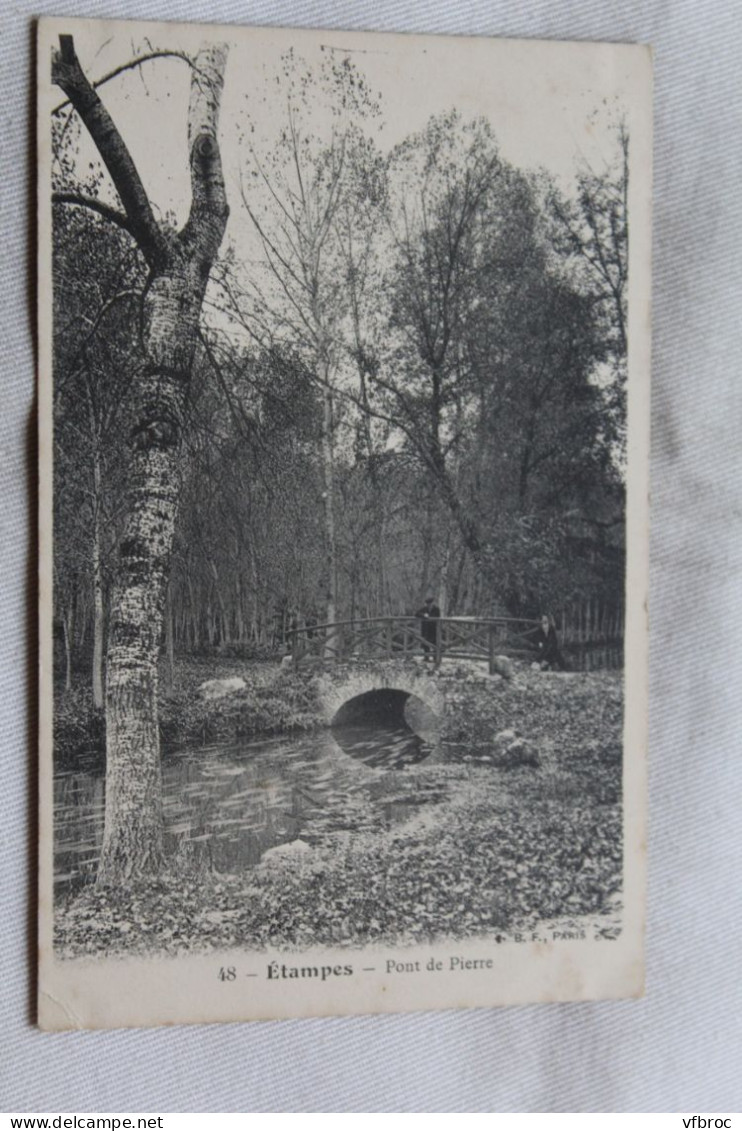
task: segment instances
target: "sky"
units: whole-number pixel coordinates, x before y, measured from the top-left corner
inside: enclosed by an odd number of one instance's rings
[[[385,151],[425,125],[430,116],[457,108],[465,118],[483,115],[491,122],[504,159],[523,169],[545,168],[568,192],[578,171],[602,172],[616,156],[614,126],[622,115],[631,125],[634,65],[642,48],[619,45],[330,32],[200,27],[181,25],[62,20],[42,23],[42,36],[48,36],[47,52],[60,31],[71,30],[83,69],[93,81],[149,49],[176,49],[194,53],[203,41],[217,37],[230,44],[221,113],[221,144],[228,194],[232,208],[228,240],[237,245],[248,239],[249,224],[239,203],[240,172],[247,165],[247,154],[240,140],[250,116],[267,140],[283,123],[285,104],[274,81],[282,54],[290,47],[311,65],[323,57],[322,48],[348,56],[364,74],[372,91],[379,94],[382,112],[376,128],[378,143]],[[181,223],[186,217],[189,200],[186,129],[190,75],[188,66],[179,59],[158,59],[126,72],[100,87],[100,93],[127,144],[158,215],[173,212]],[[90,142],[83,137],[80,156],[84,164],[96,158]],[[49,107],[61,102],[59,92],[50,87],[44,96]]]
[[[545,170],[568,195],[574,190],[576,177],[587,170],[602,174],[618,157],[616,126],[625,123],[630,139],[632,247],[649,246],[648,200],[651,189],[651,140],[647,110],[650,94],[646,47],[632,45],[403,35],[58,19],[40,21],[39,66],[40,135],[48,128],[51,109],[64,101],[60,91],[49,83],[46,65],[60,33],[73,33],[78,59],[92,82],[145,53],[158,50],[181,51],[193,57],[204,42],[226,42],[228,54],[221,105],[220,142],[230,214],[222,251],[235,250],[237,278],[253,281],[266,294],[261,245],[239,194],[250,164],[249,138],[269,148],[286,122],[286,89],[275,82],[287,50],[315,69],[328,54],[352,60],[381,104],[381,115],[370,128],[384,153],[426,124],[430,117],[456,109],[466,119],[484,116],[492,126],[502,158],[523,171]],[[132,155],[157,216],[173,215],[178,226],[186,220],[191,199],[187,151],[187,124],[191,71],[183,59],[159,58],[125,72],[101,86],[99,92]],[[629,312],[649,310],[648,272],[631,269]],[[78,158],[81,171],[100,162],[92,142],[82,129]],[[312,128],[327,137],[330,119],[320,114],[318,103],[312,114]],[[211,321],[221,324],[226,315],[207,301]],[[630,368],[638,350],[630,329]],[[111,185],[100,193],[114,204],[117,200]],[[244,332],[227,322],[239,339]]]

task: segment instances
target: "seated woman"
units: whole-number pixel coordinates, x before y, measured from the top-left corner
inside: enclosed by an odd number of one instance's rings
[[[538,661],[542,670],[548,670],[555,668],[566,671],[568,666],[560,651],[558,640],[553,618],[544,614],[541,618],[541,624],[535,636],[535,641],[538,652]]]

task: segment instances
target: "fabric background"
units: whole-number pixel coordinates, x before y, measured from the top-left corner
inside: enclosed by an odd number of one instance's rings
[[[0,422],[2,545],[2,671],[3,817],[0,827],[3,909],[0,937],[0,1107],[7,1111],[482,1112],[533,1111],[742,1111],[742,969],[740,701],[742,690],[742,570],[740,438],[742,431],[740,296],[742,252],[742,63],[740,10],[736,0],[427,0],[211,0],[15,0],[4,8],[1,40],[3,269],[1,275],[3,399]],[[33,255],[32,150],[32,17],[39,13],[646,42],[655,45],[656,121],[651,620],[652,625],[650,867],[647,994],[642,1002],[540,1006],[386,1017],[57,1035],[42,1035],[33,1028],[33,908],[35,817],[35,643]]]

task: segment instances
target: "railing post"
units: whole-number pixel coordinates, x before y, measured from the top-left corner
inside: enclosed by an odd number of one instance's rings
[[[440,667],[442,658],[442,625],[440,617],[435,619],[435,641],[434,666],[436,669]]]
[[[489,625],[488,630],[488,666],[489,674],[491,675],[495,674],[495,661],[496,639],[496,627],[493,625]]]
[[[385,647],[387,656],[391,659],[393,643],[393,621],[389,618],[385,624]]]

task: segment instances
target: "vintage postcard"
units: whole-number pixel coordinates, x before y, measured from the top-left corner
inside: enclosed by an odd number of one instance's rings
[[[643,988],[650,314],[651,58],[648,47],[51,19],[40,21],[38,54],[41,560],[41,727],[40,1026],[53,1030],[378,1012],[639,996]]]

